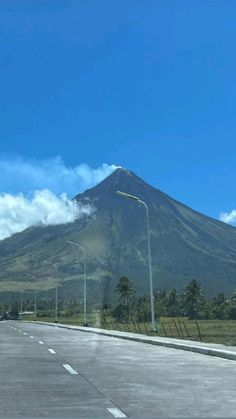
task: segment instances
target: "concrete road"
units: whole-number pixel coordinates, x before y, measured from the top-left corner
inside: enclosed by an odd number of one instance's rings
[[[9,321],[0,323],[0,417],[74,417],[78,418],[87,417],[93,418],[136,417],[236,417],[236,362],[175,349],[170,349],[83,332],[57,328],[31,323]]]

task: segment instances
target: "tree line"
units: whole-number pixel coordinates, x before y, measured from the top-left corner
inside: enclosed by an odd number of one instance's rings
[[[82,306],[81,301],[75,299],[71,300],[58,300],[58,312],[60,316],[66,317],[79,316],[82,312]],[[37,315],[44,317],[53,317],[55,313],[55,298],[47,298],[42,296],[37,298]],[[34,300],[29,298],[28,298],[23,301],[22,308],[22,312],[34,312]],[[20,305],[19,301],[13,301],[10,306],[10,312],[17,314],[20,312]],[[1,314],[5,313],[9,311],[9,303],[2,303],[0,306],[0,312]]]
[[[209,300],[206,296],[200,282],[194,278],[186,286],[183,292],[178,293],[174,287],[168,291],[164,290],[155,290],[154,294],[156,317],[186,317],[192,320],[197,319],[203,319],[207,320],[212,319],[227,320],[231,319],[236,320],[236,292],[229,298],[222,293],[220,293],[215,297]],[[116,305],[112,310],[113,315],[117,321],[127,321],[132,320],[144,322],[150,321],[150,295],[138,296],[135,289],[134,284],[128,277],[121,277],[115,289],[118,301]]]
[[[226,320],[236,320],[236,292],[230,297],[226,297],[223,293],[219,293],[216,297],[210,299],[206,297],[200,282],[194,278],[186,286],[182,292],[178,292],[175,288],[168,290],[154,290],[155,310],[156,318],[165,317],[186,317],[192,320],[203,319],[207,320],[211,319]],[[139,295],[136,291],[133,281],[126,277],[121,277],[118,282],[114,290],[114,302],[101,305],[88,304],[88,311],[92,312],[99,309],[104,316],[109,315],[119,321],[128,321],[149,322],[151,309],[150,304],[150,298],[149,294]],[[58,300],[58,315],[65,317],[80,316],[83,311],[83,301],[74,299],[72,300],[62,300]],[[55,306],[55,298],[39,297],[37,301],[37,315],[49,317],[54,316]],[[23,304],[23,311],[33,311],[35,302],[31,299],[24,299]],[[11,310],[18,312],[20,311],[20,305],[18,300],[11,303]],[[8,303],[2,303],[0,306],[0,313],[8,312]]]

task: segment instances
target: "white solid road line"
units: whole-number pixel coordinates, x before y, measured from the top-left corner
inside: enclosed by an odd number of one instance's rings
[[[55,354],[56,353],[53,349],[49,348],[48,350],[51,354]]]
[[[116,408],[107,408],[108,411],[116,418],[123,418],[127,417],[120,409]]]
[[[78,375],[78,372],[72,368],[69,364],[63,364],[63,366],[70,374],[74,375]]]
[[[44,344],[44,342],[40,341],[37,342],[40,344]]]

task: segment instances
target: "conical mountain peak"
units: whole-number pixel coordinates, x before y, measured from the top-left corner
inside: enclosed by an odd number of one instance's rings
[[[110,174],[107,178],[105,178],[103,182],[105,183],[107,181],[111,182],[124,181],[124,180],[129,181],[134,181],[138,179],[143,180],[136,175],[136,174],[131,171],[127,169],[122,167],[118,167],[115,171]]]
[[[133,194],[138,194],[143,198],[148,192],[153,191],[161,193],[161,192],[157,190],[147,183],[133,172],[127,169],[119,167],[111,174],[96,186],[86,191],[82,194],[77,195],[74,199],[79,199],[84,196],[94,197],[96,196],[113,195],[118,190]]]
[[[138,292],[146,293],[148,289],[147,272],[147,243],[146,216],[144,207],[140,204],[117,194],[118,190],[137,196],[147,203],[149,210],[154,287],[159,289],[180,288],[193,278],[199,279],[209,295],[224,290],[226,294],[235,289],[236,261],[236,229],[195,211],[148,184],[133,172],[124,168],[117,168],[113,173],[96,186],[75,197],[79,202],[92,205],[94,213],[85,219],[79,219],[74,223],[57,226],[39,227],[24,231],[2,242],[0,248],[2,256],[0,263],[0,284],[7,279],[12,280],[12,272],[17,276],[16,267],[21,264],[23,272],[27,272],[32,266],[32,254],[35,254],[35,266],[41,273],[42,263],[36,262],[46,259],[50,253],[51,258],[58,261],[58,267],[65,281],[60,292],[68,296],[68,274],[71,282],[71,295],[74,295],[73,281],[78,281],[78,265],[72,269],[75,258],[66,243],[68,240],[80,243],[87,249],[88,275],[91,287],[90,292],[97,298],[99,288],[109,280],[112,289],[118,278],[125,275],[133,279]],[[13,258],[14,249],[21,249],[22,256],[17,253]]]

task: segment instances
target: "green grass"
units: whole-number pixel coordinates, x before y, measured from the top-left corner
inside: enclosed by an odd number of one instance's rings
[[[201,340],[204,342],[225,344],[226,345],[236,345],[236,320],[200,320],[196,321],[185,319],[176,319],[166,318],[161,320],[160,325],[160,334],[165,337],[165,331],[168,336],[176,337],[180,337],[187,339],[191,338],[193,340]]]
[[[233,346],[236,345],[236,320],[202,320],[194,321],[183,318],[160,318],[158,326],[158,335],[164,337],[166,336],[176,338],[189,339],[198,341],[202,340],[203,342],[224,344]],[[126,331],[151,335],[151,323],[139,323],[135,322],[123,323],[118,323],[111,317],[106,318],[106,322],[102,322],[100,313],[90,313],[88,316],[88,321],[90,326]],[[58,317],[58,323],[76,325],[83,325],[83,315],[70,317]],[[54,317],[38,317],[38,321],[50,322],[54,322]],[[25,320],[33,320],[33,316],[25,316]]]

